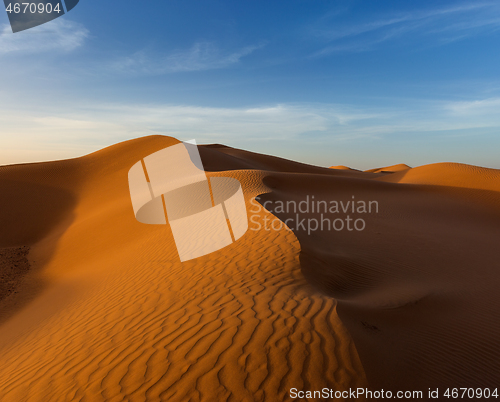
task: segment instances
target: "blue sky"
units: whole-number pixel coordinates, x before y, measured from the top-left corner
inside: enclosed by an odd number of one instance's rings
[[[218,143],[324,166],[343,164],[362,169],[399,163],[415,166],[434,162],[451,161],[500,168],[500,126],[500,1],[328,1],[324,0],[252,1],[113,1],[81,0],[79,5],[63,17],[33,29],[12,34],[6,13],[0,12],[0,164],[48,160],[75,157],[124,140],[150,134],[172,135],[180,139],[195,139],[200,143]]]

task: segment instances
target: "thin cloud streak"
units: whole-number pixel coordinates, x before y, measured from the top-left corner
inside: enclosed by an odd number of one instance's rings
[[[141,105],[96,104],[75,106],[70,110],[53,104],[51,110],[26,110],[22,112],[11,110],[0,117],[0,124],[3,128],[4,139],[0,151],[0,164],[14,163],[76,157],[125,140],[147,135],[159,134],[173,136],[180,139],[196,138],[200,143],[220,142],[234,147],[252,143],[256,146],[269,141],[302,141],[301,136],[311,132],[327,135],[359,135],[352,131],[357,124],[378,119],[379,115],[372,111],[366,112],[343,106],[321,105],[299,105],[281,104],[261,107],[241,108],[223,108],[165,105]]]
[[[318,104],[279,104],[267,106],[246,108],[223,108],[171,105],[126,105],[116,104],[76,105],[70,110],[54,105],[52,110],[9,111],[9,107],[3,106],[5,112],[0,118],[4,136],[8,141],[2,139],[2,148],[7,149],[11,147],[25,149],[29,143],[35,149],[51,143],[67,146],[81,144],[86,150],[89,143],[97,148],[135,137],[153,134],[171,135],[181,139],[195,138],[201,142],[220,142],[236,146],[241,143],[283,140],[333,141],[361,138],[383,139],[387,135],[413,136],[417,133],[464,130],[500,127],[500,117],[497,112],[500,105],[500,97],[466,102],[428,102],[417,108],[413,104],[394,108],[363,108],[344,105]]]
[[[239,63],[242,58],[249,55],[264,46],[264,44],[248,46],[231,53],[222,52],[216,45],[210,42],[197,42],[188,50],[174,52],[168,55],[160,55],[145,51],[140,51],[130,56],[124,57],[109,63],[108,67],[110,71],[126,74],[132,74],[159,75],[180,72],[186,72],[219,69],[226,68],[235,64]]]
[[[89,35],[89,31],[81,24],[65,19],[60,18],[50,22],[31,29],[13,34],[10,26],[4,25],[0,30],[0,55],[12,54],[17,56],[21,55],[45,53],[50,52],[69,52],[82,46]]]
[[[389,16],[374,21],[332,29],[327,27],[320,29],[315,27],[311,29],[312,35],[331,43],[311,55],[316,57],[338,52],[358,52],[372,50],[379,44],[400,38],[411,33],[413,34],[412,41],[416,37],[429,35],[438,36],[432,39],[438,40],[441,45],[481,34],[489,34],[500,30],[500,7],[498,3],[479,3],[445,8]]]
[[[498,114],[498,110],[500,110],[500,97],[495,97],[486,99],[469,101],[452,102],[446,105],[445,108],[447,110],[453,115],[458,117],[463,116],[471,117],[490,116],[495,116]]]
[[[3,105],[0,120],[3,135],[0,146],[0,165],[78,157],[119,142],[147,135],[161,134],[183,139],[196,138],[199,143],[217,143],[289,157],[309,163],[328,163],[334,150],[348,149],[355,154],[355,149],[368,145],[379,153],[383,153],[395,143],[409,142],[414,147],[425,149],[432,143],[443,143],[453,137],[461,137],[461,141],[475,141],[482,136],[489,138],[500,129],[500,116],[497,112],[500,102],[500,98],[489,98],[464,102],[434,101],[406,103],[397,107],[381,107],[375,108],[328,104],[279,104],[242,108],[223,108],[180,105],[110,104],[73,104],[71,109],[61,104],[30,110]]]

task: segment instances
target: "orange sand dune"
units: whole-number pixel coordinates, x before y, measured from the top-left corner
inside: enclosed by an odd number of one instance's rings
[[[339,165],[337,166],[330,166],[330,169],[343,170],[355,171],[359,171],[360,170],[354,169],[353,169],[349,167],[343,165]]]
[[[384,176],[381,180],[393,182],[417,184],[425,184],[463,188],[488,190],[495,191],[500,191],[500,170],[455,163],[437,163],[418,167],[405,171],[400,171],[392,175]]]
[[[291,387],[314,390],[326,387],[338,390],[367,385],[354,344],[337,316],[335,300],[316,291],[301,274],[298,258],[300,247],[294,235],[284,228],[280,231],[249,230],[240,241],[218,252],[181,264],[168,226],[141,224],[135,220],[129,196],[127,172],[141,157],[178,142],[170,137],[152,136],[122,143],[81,158],[65,161],[0,167],[0,188],[9,195],[1,198],[2,229],[0,248],[30,246],[30,273],[24,276],[15,293],[9,292],[0,303],[0,401],[145,401],[224,401],[285,401]],[[200,151],[207,168],[241,180],[247,201],[268,189],[262,182],[267,172],[276,170],[321,172],[329,170],[227,148],[207,146]],[[263,210],[262,217],[275,218]]]
[[[380,168],[370,169],[365,171],[365,172],[376,173],[383,173],[381,172],[390,173],[404,171],[405,171],[412,168],[411,167],[405,164],[398,164],[394,165]]]
[[[500,331],[499,310],[500,264],[497,252],[500,222],[499,170],[460,165],[433,165],[374,179],[319,176],[301,176],[277,172],[263,181],[273,192],[261,196],[262,201],[274,206],[281,200],[301,202],[313,193],[316,199],[348,202],[353,199],[378,202],[379,212],[366,214],[348,211],[352,219],[364,219],[367,227],[362,231],[345,231],[326,230],[309,233],[303,228],[294,231],[301,245],[300,260],[304,276],[319,289],[337,299],[339,316],[353,337],[370,385],[375,389],[408,390],[423,390],[450,387],[496,387],[500,372]],[[282,220],[293,218],[293,213],[275,213]],[[303,218],[321,220],[320,214],[311,212]],[[424,184],[405,184],[414,180]]]
[[[29,247],[30,272],[17,277],[0,303],[0,401],[104,400],[157,401],[287,401],[289,389],[316,390],[327,387],[337,390],[359,387],[425,391],[433,387],[497,387],[500,376],[499,266],[497,248],[500,220],[499,171],[455,164],[439,164],[410,169],[379,169],[374,173],[322,168],[218,145],[200,146],[201,158],[209,175],[236,177],[242,184],[251,221],[249,231],[237,242],[220,251],[180,264],[169,226],[139,224],[134,217],[128,191],[127,171],[138,159],[178,141],[168,137],[154,136],[121,143],[84,157],[67,161],[0,167],[0,186],[9,196],[0,199],[2,225],[0,248],[7,249],[2,265],[20,260],[9,257]],[[341,205],[337,211],[307,208],[298,219],[364,220],[363,230],[311,230],[297,224],[297,212],[282,207],[313,200]],[[358,206],[372,201],[375,205],[370,214]],[[272,223],[257,230],[254,223],[268,219]],[[254,196],[267,210],[258,210]]]

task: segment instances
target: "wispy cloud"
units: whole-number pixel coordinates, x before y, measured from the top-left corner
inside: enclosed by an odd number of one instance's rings
[[[65,19],[63,17],[34,28],[13,34],[11,29],[8,25],[4,25],[0,30],[0,55],[13,54],[18,55],[22,54],[45,53],[50,51],[63,52],[69,52],[83,45],[84,41],[89,35],[89,31],[81,24]]]
[[[311,131],[327,131],[334,127],[346,127],[361,121],[377,119],[383,115],[374,112],[362,111],[339,105],[278,104],[269,106],[245,108],[225,108],[170,105],[138,105],[100,104],[78,108],[73,104],[74,109],[64,112],[53,110],[31,113],[29,117],[9,114],[0,118],[3,127],[11,127],[20,132],[37,137],[41,135],[51,138],[59,138],[69,131],[73,133],[72,139],[79,135],[94,140],[101,138],[104,133],[109,137],[119,137],[126,133],[131,136],[156,133],[178,136],[182,138],[194,136],[198,139],[210,141],[217,137],[259,140],[266,139],[283,139]],[[12,119],[18,124],[7,124]]]
[[[492,33],[500,29],[500,4],[496,2],[464,4],[446,8],[436,8],[428,10],[420,10],[383,16],[376,20],[354,23],[347,25],[338,19],[322,19],[321,25],[311,28],[311,32],[318,38],[329,43],[312,56],[322,56],[330,53],[347,51],[356,52],[375,49],[379,44],[411,36],[410,41],[414,41],[423,37],[432,35],[433,45],[443,44],[477,35]]]
[[[232,52],[225,52],[221,50],[214,44],[210,42],[197,42],[189,50],[178,51],[165,55],[161,55],[143,50],[109,63],[109,69],[115,72],[130,74],[137,74],[158,75],[170,73],[207,70],[225,68],[238,63],[244,57],[251,54],[256,50],[264,46],[263,44],[259,45],[248,46]]]
[[[370,143],[381,148],[393,141],[424,144],[433,139],[447,139],[458,136],[475,136],[500,129],[500,115],[496,112],[500,106],[500,98],[483,99],[457,102],[445,101],[432,101],[402,104],[396,107],[365,107],[334,104],[279,104],[242,108],[226,108],[155,104],[71,104],[71,108],[56,104],[29,110],[21,110],[2,104],[3,113],[0,117],[2,136],[0,151],[0,164],[65,158],[79,156],[118,142],[145,135],[160,134],[173,136],[182,139],[196,138],[201,144],[217,142],[249,149],[266,149],[266,144],[292,144],[296,150],[312,145],[321,149],[315,157],[321,154],[323,159],[327,161],[330,151],[346,144]]]
[[[450,102],[445,105],[445,110],[449,111],[453,115],[459,117],[475,117],[494,116],[498,116],[498,112],[500,109],[500,97],[494,97],[492,98],[478,100],[466,101]],[[497,121],[500,121],[500,117],[497,117]]]
[[[6,107],[2,109],[9,112],[0,115],[0,125],[2,129],[2,136],[0,152],[0,165],[9,163],[79,156],[120,141],[145,135],[160,134],[172,136],[182,139],[196,138],[201,143],[219,142],[234,146],[243,146],[250,143],[256,145],[273,141],[301,140],[302,136],[312,133],[317,136],[371,136],[373,132],[354,132],[354,128],[366,125],[383,117],[373,111],[363,111],[339,105],[282,104],[244,108],[222,108],[172,105],[132,105],[110,104],[77,105],[73,103],[71,109],[52,104],[49,109],[23,110],[22,112]]]

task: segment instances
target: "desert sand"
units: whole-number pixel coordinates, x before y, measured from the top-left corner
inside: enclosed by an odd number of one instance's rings
[[[289,389],[318,390],[327,387],[338,391],[359,387],[400,390],[426,390],[430,387],[496,387],[500,372],[500,296],[500,266],[497,252],[500,222],[500,171],[459,164],[439,164],[413,168],[375,169],[371,172],[322,168],[218,145],[199,146],[207,175],[234,177],[241,182],[250,216],[257,197],[270,208],[259,212],[259,218],[281,223],[295,214],[272,210],[277,201],[301,201],[314,194],[317,200],[377,200],[379,212],[359,215],[367,222],[364,231],[326,230],[309,233],[300,228],[273,230],[249,230],[239,241],[217,252],[181,264],[168,225],[144,225],[135,220],[129,196],[127,174],[130,167],[144,156],[178,142],[170,137],[150,136],[118,144],[83,157],[62,161],[0,167],[1,210],[0,262],[3,284],[0,290],[0,401],[289,401]],[[319,219],[318,212],[308,211],[303,217]]]
[[[336,166],[330,166],[330,169],[343,170],[355,171],[359,171],[359,170],[348,167],[344,165],[338,165]]]
[[[178,142],[170,137],[154,136],[125,142],[84,157],[71,160],[1,167],[2,215],[1,248],[29,247],[30,272],[18,275],[20,284],[8,294],[2,293],[0,335],[0,401],[106,401],[110,400],[153,401],[285,400],[291,387],[302,389],[343,388],[366,385],[366,379],[352,340],[337,316],[335,299],[318,292],[301,274],[299,259],[300,246],[291,231],[248,231],[240,241],[218,252],[181,264],[168,226],[141,224],[135,220],[130,200],[127,175],[129,168],[144,156]],[[205,169],[239,179],[248,200],[268,190],[262,182],[265,175],[275,170],[316,172],[327,170],[264,156],[228,149],[208,145],[201,148]]]
[[[392,173],[396,172],[405,171],[409,169],[411,169],[411,167],[405,164],[398,164],[394,165],[384,167],[366,170],[366,172],[377,173]]]
[[[451,387],[495,387],[500,376],[500,323],[498,319],[500,308],[500,264],[497,252],[500,230],[500,171],[461,164],[442,163],[380,175],[367,180],[366,176],[300,176],[277,172],[263,181],[274,190],[261,196],[262,201],[295,199],[298,203],[312,193],[318,199],[332,199],[348,201],[355,195],[358,200],[377,200],[380,212],[361,215],[367,223],[364,231],[318,231],[310,233],[302,229],[295,231],[301,247],[300,260],[303,274],[315,286],[336,299],[338,315],[353,338],[370,385],[373,389],[407,390],[422,390]],[[292,214],[276,213],[284,221]]]

